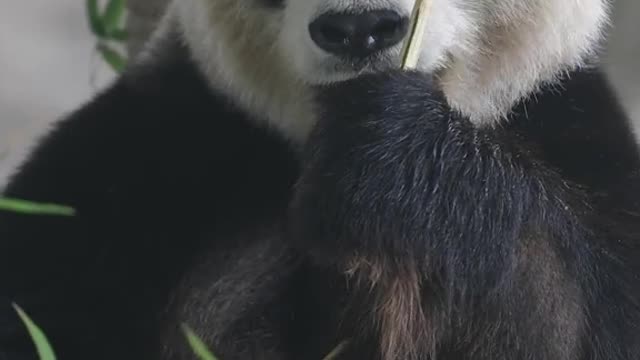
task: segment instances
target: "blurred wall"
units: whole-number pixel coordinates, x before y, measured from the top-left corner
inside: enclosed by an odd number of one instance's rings
[[[0,85],[0,179],[4,178],[9,170],[23,155],[33,137],[42,132],[47,124],[90,98],[95,91],[109,82],[113,75],[94,53],[95,44],[88,31],[85,20],[84,1],[80,0],[0,0]]]
[[[612,20],[614,25],[610,32],[608,44],[608,54],[603,60],[612,82],[617,89],[624,105],[635,121],[636,133],[640,135],[640,24],[638,20],[640,16],[640,0],[618,0],[615,6]]]
[[[93,39],[88,31],[85,16],[83,0],[0,0],[0,104],[0,179],[5,178],[10,169],[21,159],[34,137],[46,129],[46,125],[80,105],[113,79],[114,75],[95,54]],[[635,118],[640,130],[640,26],[636,23],[640,15],[640,0],[618,0],[614,14],[614,27],[610,37],[608,55],[603,59],[613,82],[630,114]],[[135,16],[144,18],[146,10],[138,5],[147,1],[166,1],[162,0],[130,0]],[[143,21],[136,24],[145,29],[149,24]]]

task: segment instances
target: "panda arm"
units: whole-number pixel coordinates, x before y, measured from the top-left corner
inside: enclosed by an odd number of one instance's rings
[[[396,339],[383,340],[383,347],[395,346],[406,352],[436,347],[416,334],[424,331],[442,348],[447,340],[460,349],[466,345],[447,338],[451,333],[471,341],[477,359],[569,359],[576,354],[582,329],[584,297],[577,275],[587,278],[591,271],[584,198],[574,187],[537,157],[533,149],[514,133],[503,129],[478,128],[448,109],[443,98],[425,74],[393,73],[367,76],[325,90],[319,101],[319,123],[308,144],[305,155],[306,162],[292,209],[292,238],[320,263],[363,276],[381,292],[391,292],[377,307],[394,304],[375,321],[383,338],[396,334]],[[425,309],[406,308],[411,296],[417,296]],[[424,296],[425,288],[439,289],[434,296]],[[423,284],[420,290],[411,294],[412,282]]]
[[[39,324],[62,359],[111,358],[142,358],[152,353],[150,347],[164,324],[161,315],[178,279],[202,248],[217,243],[220,247],[240,229],[245,230],[278,216],[278,209],[285,206],[291,182],[297,171],[295,162],[284,144],[252,125],[250,121],[220,98],[213,96],[189,65],[173,63],[159,68],[145,68],[144,73],[128,73],[89,103],[63,120],[43,139],[9,183],[4,195],[21,199],[72,206],[77,212],[73,217],[37,216],[0,212],[0,358],[27,359],[35,355],[33,345],[10,305],[13,301],[20,306]]]

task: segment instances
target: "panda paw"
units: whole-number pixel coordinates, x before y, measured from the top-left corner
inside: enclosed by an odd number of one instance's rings
[[[303,155],[303,173],[298,183],[291,209],[291,236],[295,244],[321,262],[348,268],[357,259],[381,260],[392,263],[406,263],[408,258],[424,252],[422,240],[429,216],[424,201],[428,201],[429,177],[435,163],[431,155],[437,145],[448,132],[453,120],[443,95],[435,86],[430,76],[420,73],[395,71],[365,76],[323,89],[318,98],[319,122],[310,137]]]

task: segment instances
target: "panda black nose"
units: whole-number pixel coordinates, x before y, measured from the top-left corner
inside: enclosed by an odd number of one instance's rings
[[[376,10],[357,14],[337,13],[326,13],[320,16],[310,24],[309,29],[312,40],[322,49],[334,55],[351,58],[363,58],[376,52],[396,45],[404,38],[408,31],[408,19],[393,11],[385,10]]]

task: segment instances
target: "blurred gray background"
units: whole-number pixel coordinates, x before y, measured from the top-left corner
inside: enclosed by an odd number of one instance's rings
[[[0,0],[0,105],[0,184],[16,163],[22,158],[32,142],[49,124],[80,105],[113,80],[114,74],[95,53],[95,40],[87,27],[84,0]],[[640,24],[640,0],[616,0],[613,18],[613,28],[607,46],[607,55],[603,60],[613,83],[630,115],[635,119],[637,128],[640,134]],[[152,23],[145,17],[150,14],[149,3],[165,0],[129,0],[132,12],[129,23],[133,32],[144,30]]]

